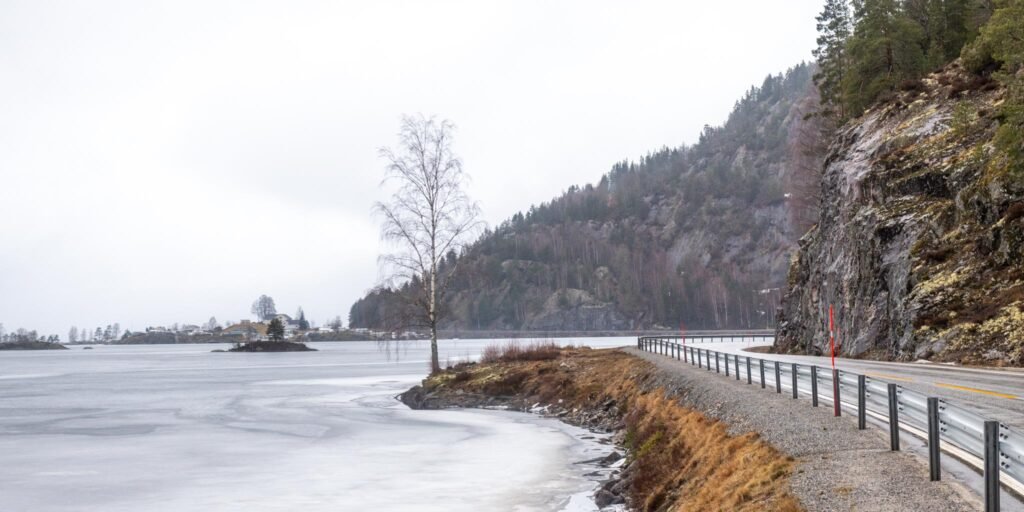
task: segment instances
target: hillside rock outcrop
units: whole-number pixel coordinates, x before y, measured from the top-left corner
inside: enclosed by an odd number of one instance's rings
[[[820,223],[802,238],[790,269],[776,346],[779,351],[819,354],[828,352],[829,305],[833,305],[838,353],[848,356],[898,360],[928,359],[972,363],[1023,365],[1024,356],[1024,270],[1021,255],[1024,244],[1024,178],[992,144],[1002,90],[988,78],[970,75],[955,64],[914,84],[845,127],[833,144],[824,166]]]

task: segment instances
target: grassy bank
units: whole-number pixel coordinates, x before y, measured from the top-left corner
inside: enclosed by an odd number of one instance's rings
[[[460,365],[426,379],[421,388],[412,390],[402,399],[414,406],[427,407],[506,405],[515,409],[529,409],[538,404],[548,407],[548,412],[578,425],[615,429],[630,458],[622,477],[622,486],[632,508],[645,511],[680,510],[727,510],[731,511],[802,510],[789,490],[788,481],[794,462],[751,433],[730,437],[725,424],[683,407],[656,382],[653,365],[617,350],[594,350],[586,349],[552,350],[549,345],[526,348],[493,350],[485,363]]]

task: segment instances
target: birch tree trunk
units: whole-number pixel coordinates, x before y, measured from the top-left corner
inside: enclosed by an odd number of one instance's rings
[[[468,178],[452,148],[453,125],[447,121],[440,121],[420,115],[403,117],[399,134],[399,145],[396,149],[382,148],[379,154],[388,161],[387,174],[383,184],[392,184],[396,187],[389,202],[376,204],[375,211],[383,217],[382,238],[393,244],[395,252],[380,257],[387,273],[386,282],[405,300],[406,306],[391,322],[390,329],[429,328],[431,344],[431,373],[440,371],[437,330],[445,311],[443,307],[448,286],[458,269],[459,257],[465,246],[482,226],[478,207],[462,189]],[[451,254],[455,255],[454,263],[441,267],[442,259]]]

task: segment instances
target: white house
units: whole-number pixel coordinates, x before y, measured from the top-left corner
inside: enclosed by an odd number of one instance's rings
[[[278,314],[273,318],[280,320],[284,327],[285,331],[285,337],[290,337],[294,335],[300,328],[298,321],[292,319],[289,315],[285,314]]]

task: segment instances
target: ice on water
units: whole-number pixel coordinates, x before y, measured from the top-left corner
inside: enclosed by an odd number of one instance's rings
[[[210,353],[216,346],[104,346],[89,350],[0,353],[0,511],[165,511],[198,510],[223,511],[461,510],[574,511],[595,510],[589,497],[596,484],[592,466],[577,463],[606,454],[609,446],[588,439],[585,431],[533,415],[500,411],[412,411],[396,401],[393,396],[419,381],[426,369],[426,343],[412,342],[387,358],[374,343],[320,343],[316,353],[250,354]],[[442,359],[476,356],[487,341],[444,341]],[[625,346],[631,339],[565,340],[595,346]]]

